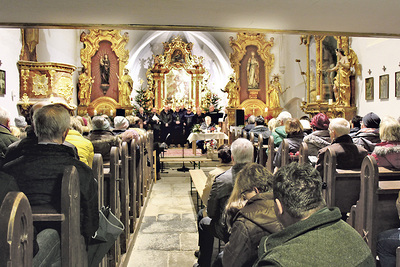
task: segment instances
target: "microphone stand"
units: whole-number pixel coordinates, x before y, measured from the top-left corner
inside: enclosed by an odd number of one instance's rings
[[[189,168],[185,167],[184,160],[184,144],[185,144],[184,140],[183,141],[181,145],[182,145],[182,154],[183,162],[182,167],[177,169],[177,171],[184,172],[190,171],[189,170]],[[185,129],[184,126],[182,132],[183,134],[183,138],[181,139],[185,139],[184,138],[185,136]]]

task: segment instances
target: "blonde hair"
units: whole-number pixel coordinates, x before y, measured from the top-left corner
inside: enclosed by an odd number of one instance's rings
[[[304,130],[303,129],[302,125],[298,119],[296,118],[291,118],[287,119],[284,125],[285,125],[285,131],[287,134],[300,133]]]
[[[400,141],[400,125],[398,121],[392,117],[388,116],[383,118],[380,124],[379,129],[380,139],[383,141]]]
[[[342,118],[335,118],[330,121],[329,129],[334,130],[336,133],[336,138],[350,133],[350,124],[346,119]]]

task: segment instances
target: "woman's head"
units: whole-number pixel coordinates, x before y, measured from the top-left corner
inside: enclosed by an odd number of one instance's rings
[[[221,160],[221,163],[230,163],[232,159],[231,156],[231,151],[229,146],[225,145],[221,145],[218,149],[218,158],[222,159]]]
[[[328,130],[330,122],[328,116],[322,113],[317,113],[312,119],[310,124],[313,129],[316,130]]]
[[[303,128],[299,120],[295,118],[290,118],[286,120],[285,125],[285,130],[287,134],[292,134],[299,133],[303,132]]]
[[[383,141],[400,141],[400,126],[399,122],[395,119],[391,117],[384,117],[381,122],[379,126],[380,139]]]
[[[268,192],[272,190],[272,174],[268,170],[268,169],[259,164],[255,163],[249,163],[239,172],[236,178],[235,184],[234,186],[240,194],[252,191],[256,189],[260,193],[264,192]]]

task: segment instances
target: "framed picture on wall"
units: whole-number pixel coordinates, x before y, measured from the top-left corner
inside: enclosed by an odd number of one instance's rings
[[[382,99],[388,99],[389,97],[389,74],[385,74],[387,75],[381,75],[379,79],[379,98]]]
[[[6,72],[4,70],[0,70],[0,95],[5,95],[6,91]]]
[[[398,72],[396,72],[395,75],[395,95],[396,97],[400,97],[400,71]]]
[[[374,98],[374,78],[372,77],[370,77],[365,79],[365,100],[373,100]]]

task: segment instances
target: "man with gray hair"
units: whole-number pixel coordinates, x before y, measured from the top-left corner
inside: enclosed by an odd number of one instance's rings
[[[347,169],[360,168],[363,160],[368,153],[366,149],[359,145],[354,144],[351,137],[349,136],[350,130],[350,123],[343,118],[335,118],[330,121],[329,130],[331,141],[332,139],[332,144],[319,150],[318,154],[318,158],[316,166],[317,170],[323,175],[323,166],[325,154],[328,148],[329,148],[335,151],[337,159],[337,168],[342,169]]]
[[[2,166],[5,156],[6,151],[9,145],[10,145],[18,140],[19,139],[11,134],[10,125],[10,116],[8,112],[4,109],[0,107],[0,167]]]
[[[272,135],[274,138],[274,145],[275,147],[279,147],[283,139],[287,137],[287,135],[285,130],[285,126],[284,126],[287,119],[292,118],[292,116],[289,112],[285,111],[282,111],[278,116],[277,118],[276,118],[280,126],[276,127],[274,131],[273,130]]]
[[[255,126],[255,121],[256,117],[255,115],[251,115],[247,120],[247,123],[242,130],[242,136],[245,132],[246,133],[248,134]]]
[[[200,248],[199,252],[198,261],[194,266],[211,266],[211,261],[213,249],[213,241],[215,236],[225,242],[229,242],[229,236],[222,216],[224,212],[227,201],[231,194],[237,173],[248,163],[253,162],[253,144],[248,140],[243,138],[239,138],[232,143],[231,148],[233,166],[225,172],[216,177],[212,186],[207,204],[207,217],[202,218],[202,209],[199,213],[198,232],[199,230],[199,244]]]
[[[76,159],[74,149],[63,144],[68,133],[70,125],[70,116],[67,110],[61,104],[52,104],[43,107],[36,111],[33,116],[35,133],[38,139],[38,143],[25,144],[22,155],[2,166],[4,171],[15,178],[20,189],[28,197],[29,201],[32,206],[53,205],[58,209],[60,208],[61,182],[65,167],[72,165],[76,167],[79,175],[81,196],[80,206],[81,210],[81,232],[87,241],[95,232],[98,228],[98,199],[97,184],[93,176],[92,170],[84,163]],[[39,233],[42,229],[42,225],[34,224]],[[53,228],[58,229],[57,225],[46,225],[46,228]]]

